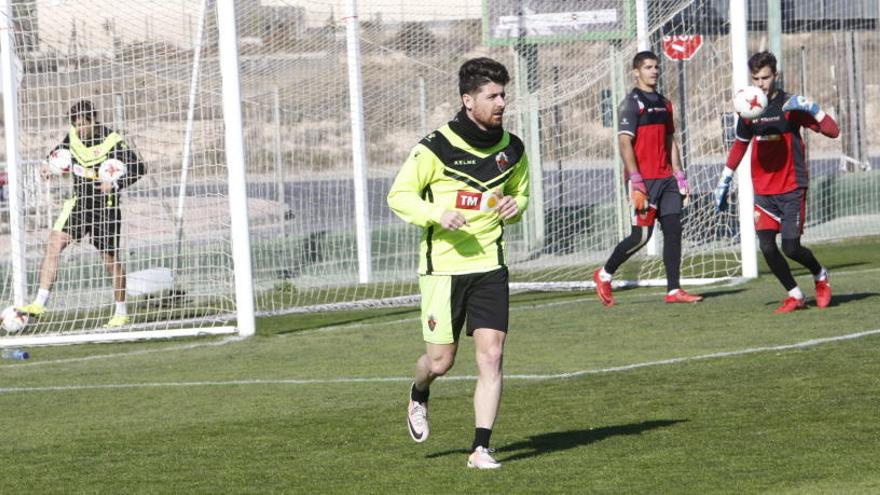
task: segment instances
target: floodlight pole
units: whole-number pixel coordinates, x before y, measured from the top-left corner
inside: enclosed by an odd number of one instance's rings
[[[751,151],[751,146],[737,170],[738,192],[738,205],[742,269],[743,278],[757,278],[756,236],[753,213],[754,207],[754,192],[751,175],[751,167],[750,163]],[[749,74],[747,64],[748,57],[747,46],[746,6],[744,0],[731,0],[729,12],[732,68],[732,87],[733,93],[738,89],[749,85]]]

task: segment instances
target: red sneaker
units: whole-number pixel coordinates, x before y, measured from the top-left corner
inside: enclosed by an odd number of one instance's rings
[[[832,298],[830,283],[828,281],[827,277],[823,280],[817,281],[815,282],[816,296],[816,303],[817,307],[821,308],[825,308],[829,306]]]
[[[781,305],[773,312],[776,313],[789,313],[798,310],[802,309],[806,309],[806,304],[805,299],[800,299],[793,297],[788,297],[783,300]]]
[[[612,307],[615,303],[612,294],[612,290],[610,281],[603,281],[600,277],[601,268],[594,271],[593,278],[596,285],[596,292],[602,304],[607,307]]]
[[[665,303],[694,303],[699,302],[703,300],[703,296],[689,294],[682,289],[680,289],[673,294],[667,294],[665,297]]]

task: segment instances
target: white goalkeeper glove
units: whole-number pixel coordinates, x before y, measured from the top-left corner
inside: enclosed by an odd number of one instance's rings
[[[728,206],[728,202],[727,200],[731,183],[734,173],[732,169],[725,167],[714,192],[715,198],[715,210],[718,212],[726,211]]]

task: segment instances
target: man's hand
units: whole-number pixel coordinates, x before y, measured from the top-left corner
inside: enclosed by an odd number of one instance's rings
[[[467,224],[465,217],[460,212],[447,210],[441,215],[440,224],[444,229],[451,231],[455,231]]]
[[[507,195],[502,197],[496,207],[496,211],[497,211],[501,219],[506,220],[512,218],[518,214],[518,205],[512,196]]]
[[[808,113],[814,117],[817,117],[821,111],[818,105],[810,99],[804,96],[793,95],[787,100],[783,107],[783,111],[800,111]]]
[[[630,174],[631,198],[632,205],[634,209],[640,212],[646,211],[648,207],[648,202],[647,189],[643,179],[638,171]]]
[[[715,198],[715,210],[718,212],[726,211],[728,206],[727,198],[729,193],[730,185],[734,172],[729,168],[725,168],[714,192]]]
[[[96,188],[100,190],[103,194],[107,194],[111,193],[114,189],[114,184],[110,182],[100,182],[96,183]]]
[[[683,206],[686,207],[689,202],[689,188],[685,173],[682,169],[673,173],[676,179],[678,188],[680,193],[683,197]]]

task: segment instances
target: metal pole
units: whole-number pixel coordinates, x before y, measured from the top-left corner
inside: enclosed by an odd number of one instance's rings
[[[781,34],[782,30],[782,19],[781,0],[767,0],[767,27],[769,42],[769,49],[777,57],[777,71],[779,75],[777,82],[777,86],[781,91],[785,86],[785,81],[784,60]]]
[[[680,60],[678,66],[679,105],[680,109],[679,116],[681,148],[681,166],[687,170],[690,156],[689,153],[689,137],[687,111],[688,106],[687,103],[687,85],[686,60]]]
[[[13,303],[18,306],[26,303],[27,291],[24,218],[25,210],[21,164],[19,149],[18,100],[17,91],[18,87],[14,35],[12,0],[5,0],[0,4],[2,21],[2,34],[0,34],[0,69],[3,95],[8,182],[8,198],[11,252]]]
[[[650,41],[648,33],[647,4],[647,0],[636,0],[636,14],[637,28],[638,50],[643,51],[650,49]]]
[[[231,221],[232,254],[234,262],[234,268],[238,332],[243,337],[252,336],[255,332],[253,285],[249,223],[247,206],[246,173],[239,73],[238,42],[234,0],[217,0],[217,8],[219,39],[219,56],[222,81],[223,105],[230,213]]]
[[[742,270],[744,278],[756,278],[758,274],[756,249],[757,245],[753,216],[754,204],[754,191],[751,179],[750,160],[751,148],[747,153],[737,170],[738,192],[738,214],[740,231]],[[730,23],[732,71],[732,87],[734,92],[738,89],[749,85],[749,76],[747,64],[748,57],[747,50],[747,13],[744,0],[731,0],[729,13]]]
[[[553,105],[554,127],[554,139],[555,153],[557,160],[557,204],[560,213],[564,203],[564,189],[562,157],[562,126],[561,109],[558,102]],[[559,66],[554,66],[553,71],[554,83],[554,87],[559,88]],[[557,229],[560,224],[557,220]]]
[[[420,120],[419,122],[420,128],[420,136],[426,136],[428,132],[427,123],[427,99],[425,79],[420,76],[418,80],[419,104],[420,113],[419,111]]]
[[[193,67],[191,75],[188,110],[183,147],[177,209],[175,219],[176,247],[172,276],[176,277],[181,266],[182,260],[182,244],[186,191],[191,160],[192,139],[194,123],[194,113],[197,94],[206,15],[209,0],[204,0],[200,11],[196,38],[193,43]]]
[[[623,162],[621,157],[618,136],[616,130],[619,120],[618,103],[624,99],[624,84],[620,79],[620,59],[619,48],[615,42],[610,42],[609,48],[612,101],[612,143],[614,152],[613,183],[618,240],[623,239],[626,234],[625,230],[629,223],[629,208],[624,190],[625,186],[623,178]]]
[[[369,233],[368,203],[366,173],[367,165],[364,112],[363,107],[362,80],[362,72],[360,60],[359,32],[359,23],[357,15],[357,0],[349,0],[347,5],[349,14],[345,20],[346,24],[350,106],[352,142],[352,160],[354,179],[355,214],[359,273],[359,283],[368,283],[371,279],[371,243]]]
[[[286,243],[286,215],[287,211],[285,185],[285,176],[283,168],[280,113],[280,98],[279,89],[276,85],[273,89],[273,150],[276,185],[276,200],[280,202],[281,211],[279,218],[279,224],[280,238],[282,242]],[[286,254],[287,250],[283,249],[283,254]]]

